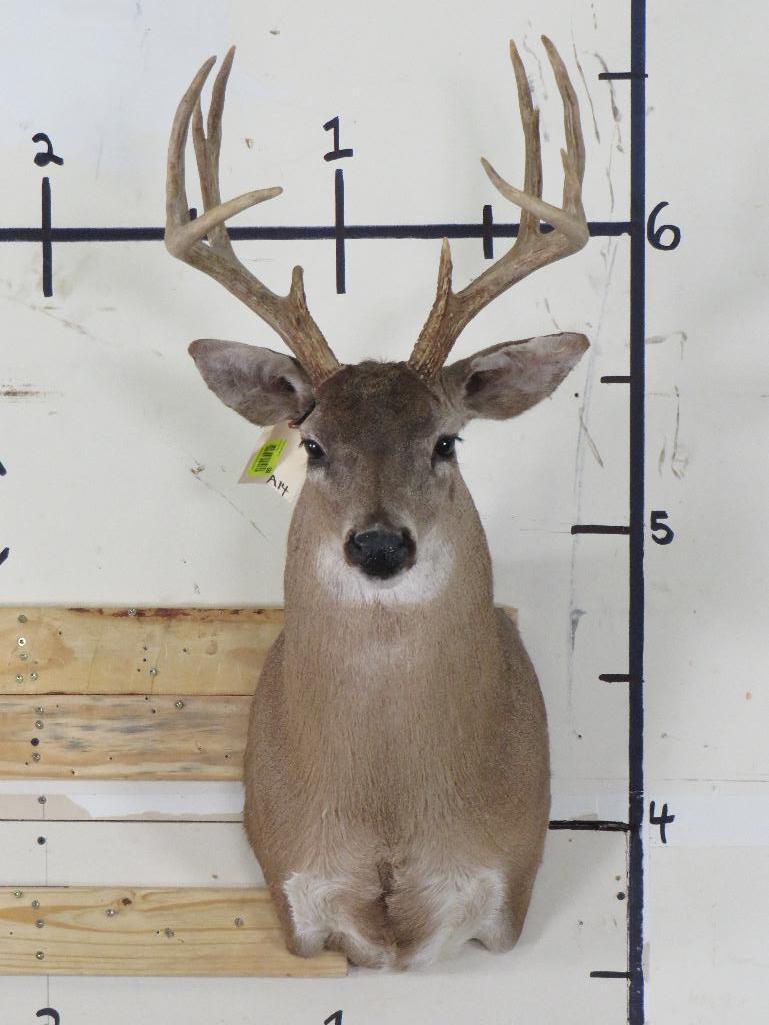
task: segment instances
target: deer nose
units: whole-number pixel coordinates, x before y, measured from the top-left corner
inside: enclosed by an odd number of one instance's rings
[[[385,579],[413,565],[415,560],[416,544],[409,530],[405,528],[397,531],[376,525],[361,531],[351,530],[344,545],[346,559],[353,565],[357,566],[369,576]]]

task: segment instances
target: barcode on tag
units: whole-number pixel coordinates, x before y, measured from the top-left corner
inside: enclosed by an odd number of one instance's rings
[[[259,448],[252,459],[246,472],[247,477],[268,477],[273,473],[279,461],[286,444],[286,439],[272,439]]]

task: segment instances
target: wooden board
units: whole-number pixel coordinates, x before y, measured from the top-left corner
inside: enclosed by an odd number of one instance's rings
[[[324,977],[346,975],[346,960],[339,954],[325,951],[311,960],[297,957],[287,952],[267,889],[148,889],[84,887],[9,887],[0,889],[0,975],[132,975],[275,976]]]
[[[36,697],[29,695],[20,698],[0,696],[0,778],[49,779],[130,779],[241,780],[242,764],[251,697],[147,696],[82,696],[73,695]]]
[[[69,608],[35,606],[27,607],[0,607],[0,664],[4,664],[0,692],[11,694],[207,694],[252,695],[267,651],[283,626],[283,610],[276,608],[225,609],[183,608]]]
[[[189,609],[0,607],[0,658],[4,646],[7,673],[0,680],[0,779],[51,779],[240,780],[250,703],[267,649],[282,628],[283,609]]]

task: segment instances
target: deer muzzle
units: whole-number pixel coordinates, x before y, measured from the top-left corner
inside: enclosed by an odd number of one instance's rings
[[[349,564],[357,567],[368,576],[383,579],[387,579],[412,566],[416,560],[416,544],[410,531],[406,528],[395,530],[376,524],[361,531],[350,530],[344,545],[345,556]]]

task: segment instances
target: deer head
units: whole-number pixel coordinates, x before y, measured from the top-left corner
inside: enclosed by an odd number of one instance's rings
[[[535,270],[578,251],[590,237],[581,200],[584,153],[577,100],[567,72],[552,42],[542,37],[563,102],[565,134],[563,200],[560,209],[543,201],[539,125],[522,62],[512,41],[510,47],[525,137],[524,190],[511,187],[484,158],[481,163],[495,187],[522,210],[518,237],[508,252],[459,292],[453,290],[449,242],[442,241],[435,301],[408,361],[340,365],[307,308],[301,267],[295,267],[287,296],[276,295],[236,258],[224,222],[233,215],[281,193],[280,187],[253,191],[222,204],[218,169],[225,90],[235,51],[230,49],[216,78],[205,132],[200,95],[215,58],[204,63],[182,99],[173,123],[168,154],[166,244],[170,252],[218,281],[275,329],[294,355],[248,345],[207,339],[193,342],[189,350],[206,383],[222,401],[254,424],[267,425],[291,417],[301,428],[309,468],[302,499],[312,494],[315,527],[331,553],[349,569],[382,581],[413,568],[427,539],[440,537],[440,520],[462,483],[453,448],[463,425],[472,418],[506,419],[517,415],[552,393],[588,347],[583,335],[566,333],[501,343],[444,367],[453,344],[467,323],[498,295]],[[205,211],[195,219],[190,218],[184,178],[184,152],[190,121]],[[540,230],[541,219],[553,230]]]

